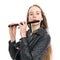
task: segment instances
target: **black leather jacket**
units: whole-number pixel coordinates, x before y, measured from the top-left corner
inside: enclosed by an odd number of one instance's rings
[[[16,43],[15,41],[11,43],[9,40],[9,50],[10,56],[11,56],[13,60],[42,60],[44,54],[46,53],[47,49],[50,45],[50,37],[46,30],[47,29],[40,28],[36,30],[31,34],[33,35],[30,35],[30,30],[28,30],[26,36],[28,37],[21,38],[20,37],[19,42]]]

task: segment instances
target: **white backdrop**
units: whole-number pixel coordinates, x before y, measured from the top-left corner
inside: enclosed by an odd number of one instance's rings
[[[8,49],[9,34],[8,28],[8,24],[13,23],[11,22],[15,23],[19,23],[19,22],[24,20],[25,21],[26,21],[26,17],[27,11],[30,6],[34,4],[36,4],[40,5],[43,10],[44,11],[48,21],[49,31],[49,32],[51,36],[51,41],[53,52],[53,60],[60,60],[60,55],[59,57],[60,53],[60,46],[59,48],[60,44],[60,35],[59,37],[60,31],[60,26],[59,28],[60,24],[60,20],[59,22],[60,18],[60,15],[59,17],[60,13],[60,9],[59,4],[60,6],[59,0],[20,0],[22,1],[18,0],[0,0],[0,60],[12,60],[9,54]],[[17,35],[17,41],[20,37],[19,34],[19,30],[17,29],[18,30]]]

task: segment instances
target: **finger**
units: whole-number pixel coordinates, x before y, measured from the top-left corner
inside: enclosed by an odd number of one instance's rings
[[[9,30],[12,30],[14,28],[10,26],[14,24],[13,22],[12,24],[8,24],[10,25]]]
[[[9,33],[12,37],[13,32],[13,28],[11,27],[9,27]]]
[[[16,35],[16,27],[14,25],[13,30],[13,34]]]
[[[20,27],[17,28],[20,29]]]
[[[12,31],[13,29],[13,27],[9,27],[9,31]]]
[[[16,31],[16,26],[13,26],[13,31]]]
[[[20,25],[19,23],[19,27],[22,27],[21,23]]]
[[[13,27],[15,30],[17,26],[13,26]]]
[[[26,20],[25,22],[24,20],[24,24],[27,24]]]
[[[20,21],[18,28],[19,29],[22,27],[23,23],[21,22]]]
[[[25,24],[26,24],[25,20],[24,23]]]
[[[24,20],[24,24],[27,25],[27,22],[25,21]]]
[[[20,22],[20,25],[23,25],[23,22]]]

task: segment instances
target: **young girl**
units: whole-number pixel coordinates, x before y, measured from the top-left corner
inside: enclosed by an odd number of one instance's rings
[[[13,60],[50,60],[51,52],[50,40],[51,42],[50,37],[50,36],[47,31],[48,27],[46,18],[41,8],[37,5],[34,5],[30,7],[27,14],[27,22],[23,21],[25,22],[20,22],[23,24],[19,24],[20,33],[21,39],[20,37],[19,42],[16,43],[16,26],[10,27],[9,28],[10,39],[9,42],[9,50],[10,56],[11,56]],[[26,23],[28,22],[35,21],[39,20],[39,22],[28,24]],[[29,28],[27,32],[26,30],[27,26],[27,24]]]

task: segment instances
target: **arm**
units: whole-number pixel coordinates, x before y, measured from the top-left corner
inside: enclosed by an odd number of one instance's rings
[[[31,40],[31,42],[29,44],[27,43],[27,38],[25,37],[20,39],[21,40],[20,48],[22,49],[20,51],[21,58],[22,60],[40,60],[46,51],[46,50],[48,47],[50,42],[50,36],[46,34],[46,35],[44,35],[43,37],[37,35],[35,36],[35,35],[34,36],[36,37],[33,37],[33,40]],[[35,41],[35,40],[37,40]],[[32,48],[32,50],[31,49]],[[34,42],[33,42],[34,41]],[[30,47],[31,47],[31,48]],[[32,48],[33,47],[33,48]]]
[[[15,43],[16,37],[16,26],[12,26],[14,27],[9,27],[9,33],[10,37],[9,46],[9,51],[10,55],[12,58],[13,59],[14,59],[16,55],[16,51],[17,52],[15,47],[16,41]],[[11,23],[11,25],[12,25],[12,24]]]
[[[9,41],[9,52],[12,59],[16,59],[15,58],[17,51],[16,47],[15,46],[16,42],[14,40],[13,42]]]

